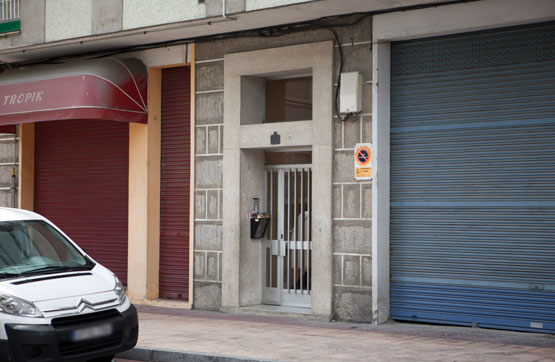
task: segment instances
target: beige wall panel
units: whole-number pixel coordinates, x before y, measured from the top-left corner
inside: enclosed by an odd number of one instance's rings
[[[161,69],[149,69],[149,97],[148,102],[149,112],[148,125],[138,124],[130,124],[129,199],[129,240],[128,281],[129,295],[134,301],[139,301],[158,298],[159,254],[160,196],[160,123]]]
[[[312,0],[245,0],[245,6],[247,11],[257,10],[266,8],[282,6],[300,3],[311,1]]]
[[[198,0],[167,0],[155,2],[151,0],[124,0],[123,5],[123,30],[162,24],[202,18],[206,16],[206,9],[204,4],[199,4]]]
[[[122,30],[122,7],[123,5],[122,0],[94,0],[92,3],[92,30],[94,34],[98,34],[114,32]]]
[[[193,45],[191,44],[180,45],[158,48],[135,52],[122,53],[117,57],[124,58],[135,58],[139,59],[144,63],[146,67],[163,67],[171,65],[182,65],[191,62],[192,49]]]
[[[54,41],[58,40],[75,38],[92,34],[92,0],[46,0],[45,15],[45,38],[46,42]]]
[[[129,217],[128,262],[128,293],[131,298],[136,299],[146,299],[147,291],[147,238],[148,227],[147,216],[147,170],[146,163],[148,151],[147,145],[148,133],[148,126],[141,124],[130,124],[129,137],[129,154],[130,158],[129,163]]]

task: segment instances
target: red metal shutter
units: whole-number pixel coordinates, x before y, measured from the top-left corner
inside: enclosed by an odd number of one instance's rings
[[[161,129],[161,180],[160,261],[159,294],[161,298],[188,300],[189,284],[189,244],[190,192],[191,137],[190,118],[190,66],[164,69],[162,72]]]
[[[117,274],[125,285],[127,278],[128,232],[128,194],[129,124],[111,121],[85,120],[62,121],[40,122],[35,124],[35,211],[43,215],[56,224],[97,261]]]

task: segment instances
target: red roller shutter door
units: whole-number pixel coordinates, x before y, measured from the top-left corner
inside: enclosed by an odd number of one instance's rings
[[[38,122],[35,126],[35,211],[45,216],[55,223],[96,260],[117,274],[125,285],[127,278],[128,219],[128,166],[129,124],[111,121],[85,120]]]
[[[161,157],[160,262],[159,293],[161,298],[171,299],[188,300],[189,284],[189,244],[190,192],[191,137],[190,120],[190,67],[177,67],[162,70]]]

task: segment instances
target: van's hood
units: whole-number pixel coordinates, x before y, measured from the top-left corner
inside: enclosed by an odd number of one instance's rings
[[[80,312],[87,308],[95,309],[118,298],[114,291],[115,279],[112,273],[105,268],[97,264],[91,271],[83,271],[45,274],[30,277],[7,280],[0,283],[0,293],[5,293],[33,303],[44,313],[54,313],[60,311],[70,311],[74,309]]]

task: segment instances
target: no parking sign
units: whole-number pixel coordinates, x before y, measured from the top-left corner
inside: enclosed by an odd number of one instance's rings
[[[371,143],[360,143],[355,145],[354,159],[355,175],[356,180],[372,180],[372,160]]]

